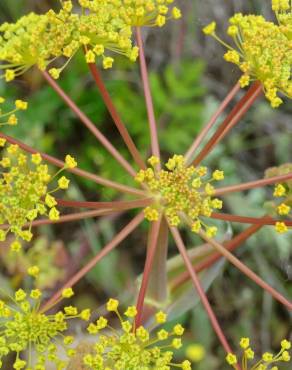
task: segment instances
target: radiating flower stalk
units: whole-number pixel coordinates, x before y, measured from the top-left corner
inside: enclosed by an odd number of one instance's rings
[[[130,1],[126,0],[79,0],[78,5],[70,1],[61,1],[62,8],[58,13],[51,10],[44,15],[28,14],[14,24],[5,23],[0,28],[0,54],[2,77],[9,82],[36,64],[50,85],[99,141],[137,183],[137,188],[129,187],[79,169],[75,160],[69,156],[62,162],[0,132],[1,146],[8,144],[7,151],[13,160],[6,154],[1,161],[2,169],[1,187],[5,202],[1,201],[1,224],[0,235],[3,241],[9,231],[28,241],[32,238],[31,228],[46,223],[65,222],[135,209],[143,209],[109,243],[75,274],[40,308],[39,298],[31,292],[31,299],[36,301],[36,305],[31,305],[21,290],[20,316],[12,311],[12,322],[18,318],[30,321],[31,314],[41,318],[40,326],[50,309],[75,285],[102,259],[114,249],[146,219],[150,224],[145,266],[136,305],[129,307],[125,313],[127,320],[119,313],[117,301],[112,299],[106,307],[118,316],[122,330],[113,330],[104,316],[88,326],[88,330],[92,335],[104,331],[97,339],[94,349],[84,357],[84,365],[94,369],[137,369],[137,361],[146,361],[145,368],[168,369],[173,366],[189,369],[190,363],[172,364],[172,351],[159,346],[157,342],[173,339],[166,348],[174,348],[180,345],[179,338],[172,338],[173,334],[180,336],[175,326],[171,334],[162,330],[152,333],[144,327],[143,309],[153,267],[160,250],[159,242],[162,225],[167,225],[185,264],[187,273],[200,297],[219,340],[227,353],[227,361],[238,370],[239,365],[203,289],[198,273],[211,266],[222,256],[227,259],[288,309],[292,310],[292,303],[263,280],[231,253],[252,235],[266,225],[273,225],[280,234],[291,228],[291,192],[292,170],[289,166],[266,174],[266,178],[247,183],[218,187],[216,182],[224,180],[224,173],[219,169],[208,169],[200,163],[240,120],[260,96],[263,90],[274,109],[283,102],[279,95],[291,98],[291,2],[283,0],[271,2],[279,24],[266,21],[263,17],[238,14],[231,18],[228,33],[234,41],[236,49],[217,38],[215,22],[205,26],[204,32],[219,40],[228,50],[223,59],[239,66],[244,73],[184,156],[175,154],[166,163],[163,169],[153,104],[144,50],[142,27],[162,27],[168,19],[180,19],[181,13],[171,0]],[[120,118],[95,64],[100,58],[104,69],[112,68],[117,53],[133,61],[139,58],[151,139],[151,156],[148,160],[148,168]],[[86,61],[103,99],[125,143],[138,167],[137,171],[119,152],[55,81],[79,49],[84,53]],[[48,191],[48,186],[64,168],[75,174],[120,191],[124,199],[110,202],[83,202],[55,199],[51,192],[68,187],[68,180],[62,176],[58,181],[58,186]],[[274,186],[275,213],[258,218],[222,213],[223,197],[233,192],[247,190],[263,186]],[[194,232],[216,250],[196,265],[189,256],[177,227],[185,227],[187,231]],[[250,224],[249,228],[222,245],[215,240],[217,229],[212,223],[212,219]],[[233,108],[203,148],[202,141],[207,137],[221,115],[232,102],[241,87],[246,86],[253,82],[244,96]],[[17,353],[15,369],[20,369],[28,365],[17,355],[25,349],[31,349],[27,340],[20,348],[8,349]],[[282,345],[282,351],[268,362],[266,357],[250,369],[264,369],[267,363],[288,357]],[[70,208],[82,208],[86,211],[59,217],[56,204]],[[43,161],[59,166],[60,171],[52,177]],[[62,369],[62,362],[55,358],[55,348],[53,344],[51,357]],[[185,281],[186,276],[182,275],[176,281],[177,287]],[[15,103],[16,109],[26,109],[25,103]],[[161,272],[165,269],[166,257],[161,259]],[[66,63],[58,67],[59,59],[66,57]],[[50,220],[36,219],[39,215],[47,215]],[[58,327],[51,338],[64,330]],[[72,318],[80,315],[72,308]],[[247,369],[245,353],[242,368]],[[133,39],[136,32],[138,48]],[[4,312],[10,308],[3,303]],[[8,120],[15,113],[9,112]],[[66,329],[63,316],[62,328]],[[56,322],[56,314],[50,318]],[[32,155],[23,155],[22,150]]]

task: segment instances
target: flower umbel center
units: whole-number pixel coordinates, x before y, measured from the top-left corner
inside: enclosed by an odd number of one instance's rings
[[[203,227],[210,236],[214,236],[217,231],[216,227],[206,225],[202,218],[211,216],[213,210],[222,208],[223,202],[214,197],[215,189],[211,182],[224,180],[224,172],[216,169],[208,179],[208,168],[203,166],[197,167],[186,165],[184,157],[180,155],[175,155],[165,163],[166,169],[158,170],[159,161],[157,157],[151,157],[147,162],[151,165],[145,170],[140,170],[135,178],[137,182],[144,184],[153,199],[153,203],[144,209],[145,218],[150,221],[156,221],[162,213],[167,219],[171,226],[178,226],[181,222],[185,222],[191,226],[193,232],[198,233]]]

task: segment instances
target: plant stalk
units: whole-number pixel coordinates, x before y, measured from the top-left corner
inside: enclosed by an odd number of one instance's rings
[[[100,73],[97,68],[95,64],[87,64],[95,81],[100,93],[107,108],[115,124],[127,147],[137,165],[142,169],[146,169],[145,164],[139,152],[128,131],[126,127],[122,121],[115,107],[107,89],[103,81]]]

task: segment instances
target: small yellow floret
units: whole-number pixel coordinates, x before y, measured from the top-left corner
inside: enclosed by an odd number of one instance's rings
[[[71,155],[66,155],[65,160],[66,168],[72,169],[76,167],[77,167],[77,162],[74,157],[70,156]]]
[[[158,311],[160,312],[157,312],[155,316],[156,322],[160,324],[165,323],[167,319],[167,315],[162,311]]]
[[[203,31],[205,35],[211,35],[215,33],[216,29],[216,22],[211,22],[210,24],[203,28]]]
[[[279,233],[285,233],[289,230],[288,229],[285,223],[283,222],[276,222],[275,226],[275,230]]]
[[[228,353],[226,357],[226,360],[228,364],[233,365],[237,363],[237,359],[236,355],[232,354],[233,353]]]
[[[110,311],[117,311],[119,305],[119,301],[115,299],[111,299],[113,298],[109,299],[109,300],[106,305],[107,310]]]
[[[62,292],[62,297],[65,298],[71,298],[74,294],[74,290],[73,292],[72,288],[65,288]]]

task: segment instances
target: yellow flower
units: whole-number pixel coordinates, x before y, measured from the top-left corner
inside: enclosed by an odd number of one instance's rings
[[[105,57],[103,60],[103,67],[104,69],[108,69],[112,68],[114,60],[113,58],[109,57]]]
[[[279,233],[284,233],[288,231],[288,229],[285,223],[283,222],[276,222],[275,226],[275,230]]]
[[[111,298],[109,301],[108,301],[106,306],[108,311],[115,311],[117,310],[119,305],[119,301]]]
[[[33,266],[29,267],[27,271],[28,275],[29,275],[36,278],[39,275],[40,271],[39,267],[37,266]]]
[[[133,318],[134,317],[137,315],[137,310],[135,306],[129,306],[125,312],[125,314],[124,312],[125,316]]]
[[[284,186],[281,184],[279,184],[275,186],[274,193],[273,192],[274,197],[281,197],[285,195],[286,194],[286,190]]]
[[[165,323],[167,319],[167,315],[162,311],[160,311],[156,313],[155,318],[157,323],[161,324]]]
[[[278,214],[281,215],[288,215],[291,209],[292,208],[284,203],[280,204],[277,208]]]
[[[249,347],[250,343],[250,342],[249,338],[245,337],[243,337],[242,339],[241,337],[240,343],[240,347],[244,349],[247,349]]]
[[[71,156],[70,155],[66,155],[65,160],[66,168],[72,169],[76,167],[77,167],[77,163],[75,159]]]
[[[15,101],[15,107],[20,110],[26,110],[28,106],[28,103],[22,100],[19,99]]]
[[[56,221],[60,219],[60,214],[58,210],[54,207],[50,209],[49,214],[49,219],[52,221]]]
[[[237,359],[236,355],[232,354],[233,353],[228,353],[226,357],[226,360],[228,364],[233,365],[237,363]]]
[[[74,294],[73,290],[71,289],[73,288],[67,288],[63,290],[62,293],[62,297],[65,298],[71,298]]]
[[[292,27],[291,22],[292,10],[288,0],[273,0],[272,7],[276,12],[279,25],[268,21],[262,16],[248,15],[244,16],[240,13],[236,14],[230,18],[227,34],[233,38],[234,47],[221,40],[215,32],[216,25],[214,21],[208,26],[203,29],[204,33],[213,37],[229,50],[224,55],[225,60],[238,66],[244,74],[240,79],[240,84],[242,88],[248,86],[251,80],[258,80],[262,84],[265,95],[274,109],[278,107],[283,103],[282,99],[278,96],[279,92],[291,99],[292,98],[291,65],[292,60],[291,53],[291,37]]]
[[[188,358],[193,362],[199,362],[201,361],[205,358],[206,354],[205,348],[202,345],[198,344],[193,344],[188,346],[187,347],[185,353],[187,357]]]
[[[215,33],[216,29],[216,22],[211,22],[211,23],[203,28],[203,31],[205,35],[211,35]]]
[[[30,294],[30,297],[34,299],[38,299],[40,298],[42,294],[40,290],[38,289],[34,289],[36,290],[32,290]]]
[[[68,189],[70,181],[69,179],[68,179],[64,176],[63,176],[58,180],[58,184],[61,190],[62,189]]]

